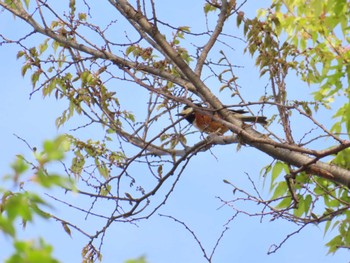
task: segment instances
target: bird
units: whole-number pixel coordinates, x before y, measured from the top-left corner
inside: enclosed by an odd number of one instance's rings
[[[213,120],[213,116],[217,118],[221,118],[217,113],[211,114],[213,113],[204,114],[203,112],[206,108],[202,107],[201,104],[194,104],[199,108],[203,108],[203,111],[198,110],[190,106],[186,105],[182,110],[177,116],[183,117],[191,124],[196,127],[200,131],[208,134],[213,133],[220,135],[222,135],[228,131],[229,129],[224,125],[220,122]],[[240,109],[238,110],[230,110],[237,118],[244,122],[259,123],[263,125],[267,124],[266,117],[264,116],[245,116],[242,114],[248,113],[247,111]]]

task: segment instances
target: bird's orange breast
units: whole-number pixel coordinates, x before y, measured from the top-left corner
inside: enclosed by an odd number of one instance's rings
[[[216,133],[220,135],[221,135],[228,131],[228,128],[218,122],[213,120],[211,116],[198,113],[195,113],[195,119],[193,123],[193,125],[199,129],[201,131],[207,133]]]

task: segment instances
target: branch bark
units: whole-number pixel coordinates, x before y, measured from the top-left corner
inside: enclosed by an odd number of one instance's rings
[[[278,143],[276,144],[273,140],[266,138],[264,143],[256,142],[257,138],[259,140],[265,136],[251,128],[242,129],[242,123],[231,114],[228,110],[224,108],[220,101],[203,82],[200,78],[185,62],[168,43],[162,34],[155,28],[125,0],[120,0],[115,3],[118,9],[122,9],[126,15],[128,20],[135,21],[146,32],[151,36],[169,57],[181,70],[186,77],[194,86],[198,94],[215,109],[217,109],[220,115],[229,122],[228,126],[234,133],[239,135],[242,142],[260,150],[274,158],[298,167],[303,167],[312,174],[328,179],[340,184],[350,187],[350,171],[337,166],[318,161],[304,154],[285,149],[282,144]]]
[[[110,0],[111,3],[133,24],[147,35],[145,39],[158,49],[180,71],[180,77],[144,64],[133,62],[117,56],[105,50],[90,47],[71,40],[45,26],[40,25],[23,7],[19,1],[13,1],[15,7],[0,1],[0,5],[22,19],[33,27],[37,32],[55,40],[65,46],[90,54],[95,57],[111,61],[120,67],[128,67],[160,77],[172,82],[198,95],[223,117],[227,126],[233,132],[239,136],[239,141],[243,143],[251,146],[267,154],[273,158],[283,161],[291,165],[304,169],[310,173],[333,181],[348,187],[350,186],[350,171],[337,166],[320,161],[320,157],[311,157],[307,152],[311,153],[315,151],[292,144],[288,146],[285,144],[276,142],[250,127],[242,126],[241,121],[237,119],[224,107],[220,101],[203,82],[200,75],[202,64],[214,41],[219,35],[225,18],[224,13],[226,9],[223,5],[216,29],[201,56],[195,71],[188,65],[167,41],[158,28],[139,12],[132,7],[128,1],[124,0],[114,1]],[[147,146],[150,151],[165,154],[162,150],[150,145],[146,145],[129,135],[119,131],[124,136],[135,145],[144,147]],[[338,146],[340,150],[348,147],[347,141],[346,144]],[[326,151],[320,151],[314,153],[321,153]],[[179,156],[184,152],[178,152]]]

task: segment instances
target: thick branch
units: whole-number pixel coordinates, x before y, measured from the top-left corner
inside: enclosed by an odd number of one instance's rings
[[[176,77],[169,73],[144,65],[128,61],[113,54],[105,51],[91,48],[68,39],[61,34],[56,33],[48,28],[44,28],[29,15],[20,5],[15,9],[5,3],[0,2],[0,5],[24,20],[31,25],[36,31],[49,37],[64,45],[92,55],[98,58],[110,60],[121,67],[130,67],[164,78],[188,89],[196,93],[212,106],[213,109],[221,109],[217,112],[227,121],[227,125],[234,133],[239,135],[240,141],[258,149],[274,158],[295,166],[303,168],[311,173],[333,181],[349,187],[350,185],[350,171],[331,164],[324,163],[301,152],[305,152],[309,150],[301,147],[299,152],[285,148],[285,144],[277,143],[251,128],[242,127],[242,122],[233,116],[228,110],[224,108],[220,101],[201,80],[199,75],[196,74],[166,40],[164,36],[158,31],[157,27],[150,23],[143,15],[138,12],[125,0],[120,0],[115,2],[116,7],[123,10],[122,14],[129,20],[134,21],[161,48],[163,52],[181,71],[185,78]],[[140,143],[135,141],[129,136],[130,142],[136,144]]]
[[[266,143],[254,142],[254,138],[263,136],[263,135],[254,130],[250,128],[241,134],[243,141],[260,150],[274,158],[285,162],[291,165],[304,168],[308,172],[312,174],[316,175],[346,186],[350,188],[350,171],[337,166],[319,161],[317,159],[313,158],[308,155],[280,147],[276,147],[270,144],[271,139],[266,139]]]
[[[128,2],[124,0],[120,0],[116,4],[125,11],[127,18],[136,21],[158,44],[172,60],[182,71],[189,81],[191,81],[195,88],[201,96],[207,100],[214,109],[222,109],[218,112],[231,124],[227,126],[235,133],[239,135],[242,142],[247,144],[260,150],[274,158],[298,167],[305,167],[311,173],[336,182],[349,187],[350,185],[350,171],[336,166],[317,161],[307,155],[293,151],[285,149],[282,144],[276,144],[272,139],[266,139],[266,143],[256,142],[256,140],[265,137],[260,133],[251,128],[247,129],[243,129],[241,125],[242,123],[229,112],[214,95],[206,85],[201,81],[200,76],[197,75],[167,42],[162,34],[147,21],[143,16],[136,12]],[[271,143],[275,146],[270,145]]]

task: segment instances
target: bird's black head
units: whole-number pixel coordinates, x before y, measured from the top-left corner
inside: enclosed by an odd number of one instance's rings
[[[188,122],[192,124],[193,123],[195,119],[195,115],[194,110],[191,106],[186,105],[178,115],[177,113],[177,116],[181,116],[185,117],[185,118]]]

